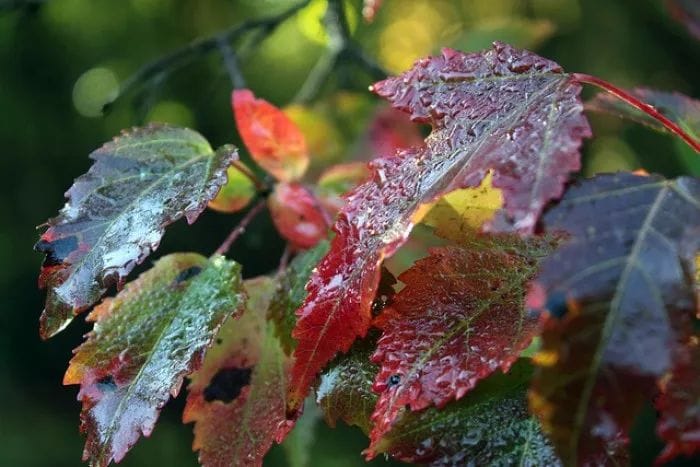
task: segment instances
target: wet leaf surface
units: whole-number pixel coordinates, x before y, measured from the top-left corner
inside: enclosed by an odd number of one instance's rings
[[[328,211],[334,215],[341,210],[345,203],[343,197],[369,176],[369,170],[365,162],[353,162],[349,163],[339,164],[330,167],[323,172],[319,178],[316,189],[316,194],[323,205]]]
[[[88,436],[83,457],[95,466],[107,466],[112,460],[119,462],[142,434],[148,436],[152,432],[160,410],[171,396],[179,392],[183,377],[199,367],[206,349],[224,320],[238,309],[243,300],[240,290],[240,266],[219,256],[209,260],[197,254],[173,254],[160,259],[154,267],[126,286],[117,297],[107,299],[90,313],[88,320],[96,322],[83,345],[77,348],[64,378],[64,384],[81,384],[78,399],[83,402],[81,429]]]
[[[339,419],[350,425],[358,426],[364,433],[369,434],[371,427],[371,416],[378,398],[377,394],[372,390],[372,384],[380,367],[371,362],[371,356],[376,346],[376,335],[357,341],[347,354],[338,356],[324,370],[320,377],[316,392],[316,400],[328,424],[334,428]]]
[[[253,159],[264,169],[280,181],[290,182],[300,179],[307,170],[309,163],[308,149],[304,136],[296,125],[278,108],[263,99],[256,98],[250,90],[243,89],[232,92],[232,103],[237,129],[245,145]]]
[[[508,374],[495,374],[480,383],[475,390],[459,401],[450,403],[441,410],[433,408],[417,412],[404,411],[391,431],[382,438],[377,445],[378,452],[385,452],[402,461],[434,466],[477,465],[502,466],[558,466],[562,465],[550,443],[542,431],[538,420],[527,412],[526,389],[532,371],[529,362],[522,360],[515,364]]]
[[[524,306],[526,286],[535,273],[539,261],[551,251],[553,245],[541,239],[522,240],[517,236],[504,236],[501,242],[499,236],[485,237],[467,246],[450,246],[431,249],[429,256],[416,262],[413,267],[398,277],[406,285],[394,298],[390,307],[373,323],[384,331],[371,360],[382,366],[372,387],[380,396],[372,417],[374,425],[371,435],[370,453],[376,444],[391,428],[398,415],[406,409],[417,411],[433,405],[442,408],[451,400],[462,398],[482,379],[498,369],[506,372],[539,331],[539,313],[529,313]]]
[[[598,464],[612,462],[611,458],[625,458],[628,431],[642,403],[651,398],[658,381],[671,371],[675,361],[684,361],[688,351],[682,344],[690,339],[692,317],[698,309],[694,288],[694,263],[700,242],[700,180],[688,177],[668,181],[659,177],[619,173],[599,176],[572,185],[562,200],[545,214],[542,225],[546,231],[564,231],[571,237],[542,263],[542,268],[528,296],[528,304],[534,308],[547,308],[550,313],[542,337],[542,348],[535,358],[539,365],[530,393],[530,407],[539,415],[565,463]]]
[[[299,254],[291,261],[288,267],[279,279],[276,291],[269,305],[268,318],[272,321],[281,344],[287,354],[291,354],[297,344],[291,335],[296,322],[295,312],[303,302],[307,293],[305,287],[313,270],[321,259],[328,251],[329,245],[328,241],[322,241],[315,247]]]
[[[272,279],[263,277],[245,281],[245,288],[248,298],[245,311],[240,318],[227,321],[217,335],[215,343],[207,352],[201,369],[194,374],[188,387],[188,397],[183,419],[185,423],[195,422],[193,448],[199,451],[199,461],[204,466],[261,466],[265,455],[272,445],[278,431],[278,425],[285,420],[287,367],[288,361],[266,318],[267,308],[277,286]],[[218,384],[218,393],[227,397],[208,398],[208,390]],[[222,374],[230,375],[226,380],[217,382]]]
[[[196,132],[186,129],[154,124],[125,132],[90,155],[95,162],[87,173],[78,178],[67,193],[68,201],[57,217],[47,221],[48,228],[34,248],[46,254],[39,281],[40,286],[47,289],[46,305],[40,321],[42,338],[51,337],[67,326],[76,314],[92,306],[114,284],[121,286],[128,273],[158,246],[166,226],[184,216],[190,224],[194,221],[226,181],[226,169],[238,155],[232,146],[223,147],[214,153],[206,140]]]
[[[583,138],[591,135],[579,98],[580,87],[555,63],[528,52],[515,50],[504,44],[495,44],[493,49],[479,54],[464,54],[446,49],[441,56],[421,60],[405,74],[376,84],[373,90],[388,99],[395,107],[410,113],[414,121],[430,123],[434,128],[423,147],[408,150],[373,161],[371,178],[352,192],[334,227],[336,234],[329,253],[319,265],[308,286],[309,295],[299,311],[294,336],[299,340],[291,385],[291,407],[299,406],[320,369],[339,352],[347,351],[356,337],[365,335],[371,320],[371,307],[379,278],[379,266],[384,258],[394,253],[405,241],[413,225],[421,216],[421,206],[454,189],[479,185],[489,169],[494,169],[493,184],[504,192],[505,210],[490,227],[497,230],[532,231],[545,203],[560,195],[568,175],[580,167],[578,148]]]

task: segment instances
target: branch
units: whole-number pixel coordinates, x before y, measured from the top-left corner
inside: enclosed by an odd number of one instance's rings
[[[29,10],[39,8],[50,0],[0,0],[0,11],[9,11],[19,9],[25,9]]]
[[[313,100],[331,75],[338,61],[345,59],[357,65],[375,80],[384,79],[388,74],[370,57],[352,40],[342,0],[329,0],[324,22],[329,36],[329,45],[327,51],[318,59],[293,101],[303,103]]]
[[[573,73],[573,78],[582,83],[586,83],[594,85],[606,91],[626,103],[634,107],[660,122],[665,127],[671,132],[678,136],[692,148],[696,151],[700,153],[700,141],[697,141],[674,122],[658,111],[655,107],[640,100],[631,94],[600,78],[590,75],[579,73]]]
[[[243,234],[250,223],[266,206],[266,199],[264,198],[258,201],[247,213],[230,233],[221,245],[217,249],[214,253],[214,255],[225,255],[239,236]]]
[[[308,4],[311,0],[304,0],[279,14],[264,18],[248,20],[230,28],[204,38],[197,39],[189,44],[143,66],[125,81],[117,97],[104,107],[112,106],[118,100],[140,84],[147,81],[160,74],[170,72],[187,64],[190,60],[207,54],[220,47],[220,43],[231,43],[247,33],[256,30],[263,30],[269,33]]]

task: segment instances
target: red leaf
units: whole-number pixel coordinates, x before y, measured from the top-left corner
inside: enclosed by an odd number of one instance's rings
[[[551,249],[543,242],[534,240],[527,243],[515,237],[506,241],[515,243],[517,250],[498,250],[498,239],[494,243],[467,248],[452,246],[432,249],[429,257],[416,262],[414,266],[398,278],[407,285],[396,296],[392,305],[374,323],[384,331],[372,360],[381,366],[373,387],[380,396],[372,418],[374,424],[369,451],[374,456],[376,444],[391,428],[398,415],[406,408],[416,411],[434,405],[442,409],[449,401],[462,398],[480,380],[499,368],[506,372],[538,331],[539,315],[527,313],[524,307],[526,282],[535,274],[538,259]]]
[[[118,463],[142,434],[150,436],[160,411],[170,397],[178,395],[183,377],[199,367],[204,353],[222,322],[236,310],[243,300],[240,290],[240,266],[219,257],[208,260],[196,254],[173,254],[160,259],[153,268],[143,274],[113,299],[107,299],[90,313],[88,320],[95,322],[94,328],[82,345],[76,349],[64,378],[64,384],[80,384],[79,398],[83,403],[80,428],[87,436],[83,458],[95,466],[107,466],[113,459]]]
[[[377,83],[375,91],[391,100],[395,107],[411,112],[415,121],[431,123],[434,128],[424,147],[404,151],[372,162],[373,176],[351,194],[334,227],[336,234],[329,253],[320,264],[308,285],[309,296],[298,312],[299,319],[294,334],[299,341],[292,378],[292,405],[301,403],[318,371],[339,351],[346,352],[355,338],[366,334],[371,318],[369,309],[377,286],[380,262],[403,244],[420,213],[421,205],[459,187],[477,186],[490,168],[494,170],[493,185],[504,190],[506,213],[491,228],[531,231],[545,202],[560,195],[569,173],[579,168],[579,144],[590,132],[578,95],[581,88],[554,63],[528,52],[497,43],[492,50],[477,54],[464,54],[446,49],[442,56],[421,60],[403,76]]]
[[[249,89],[233,90],[232,97],[232,104],[237,127],[241,137],[252,157],[258,164],[280,181],[292,181],[297,180],[303,176],[309,164],[308,152],[305,138],[299,129],[281,110],[262,99],[257,99]]]
[[[349,193],[354,188],[368,177],[369,171],[365,162],[349,162],[351,163],[338,164],[330,167],[323,172],[319,178],[316,191],[321,202],[327,210],[335,215],[345,204],[343,197]]]
[[[297,183],[278,183],[268,200],[268,204],[273,221],[280,234],[296,248],[303,249],[311,248],[327,235],[328,225],[325,214],[318,201],[308,189]]]
[[[688,351],[682,344],[691,338],[691,317],[699,310],[691,272],[700,240],[700,181],[689,176],[670,181],[657,176],[639,176],[621,173],[596,177],[573,184],[561,201],[545,214],[542,222],[546,231],[566,231],[571,237],[545,260],[528,300],[529,306],[550,310],[542,336],[542,349],[534,358],[540,367],[535,375],[530,392],[530,406],[542,421],[565,464],[599,464],[610,456],[624,455],[629,430],[644,401],[650,399],[658,382],[673,369],[675,363],[684,361]]]
[[[375,155],[382,156],[390,155],[399,150],[422,145],[423,139],[418,125],[412,122],[409,117],[405,113],[390,107],[382,107],[378,111],[371,122],[368,135],[372,150]]]
[[[692,456],[700,451],[700,378],[697,373],[700,368],[700,339],[695,335],[681,355],[668,381],[663,384],[662,393],[657,401],[656,406],[660,413],[660,419],[657,426],[657,432],[660,438],[666,441],[666,446],[657,460],[657,464],[667,463],[678,455]]]
[[[261,466],[265,455],[272,445],[279,425],[285,420],[285,401],[288,360],[273,333],[272,327],[265,319],[267,308],[275,289],[274,281],[264,277],[246,281],[245,288],[249,297],[246,310],[240,318],[226,322],[217,336],[216,344],[208,350],[201,369],[192,376],[183,418],[184,423],[195,422],[193,448],[199,451],[199,461],[204,467],[219,466]]]

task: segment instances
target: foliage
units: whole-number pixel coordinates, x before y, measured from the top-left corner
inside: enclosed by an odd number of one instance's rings
[[[630,430],[643,405],[654,401],[659,412],[657,432],[667,445],[658,462],[698,452],[699,353],[697,264],[700,250],[700,179],[623,173],[572,179],[581,166],[581,144],[592,135],[580,96],[583,83],[606,90],[587,104],[590,109],[616,113],[671,133],[698,150],[697,102],[681,94],[637,89],[627,92],[594,76],[565,72],[560,64],[498,41],[486,51],[466,53],[450,49],[419,61],[402,75],[377,82],[370,88],[394,107],[376,110],[364,136],[380,154],[368,163],[349,156],[340,165],[316,166],[314,151],[324,151],[308,122],[324,122],[309,105],[280,109],[242,86],[232,50],[223,50],[235,87],[231,102],[238,133],[253,164],[243,164],[231,145],[214,152],[204,138],[190,129],[159,125],[133,129],[91,154],[96,164],[68,190],[68,202],[35,246],[46,255],[39,283],[48,290],[40,333],[47,338],[64,329],[76,313],[90,309],[114,285],[121,289],[129,272],[158,246],[165,226],[184,216],[191,224],[206,207],[229,214],[249,209],[211,258],[187,252],[163,257],[149,270],[94,308],[87,318],[95,325],[71,361],[63,383],[81,385],[82,429],[87,437],[84,458],[97,467],[120,461],[141,435],[150,435],[162,406],[190,378],[184,422],[194,422],[194,446],[203,465],[260,465],[271,446],[287,438],[291,462],[304,464],[311,416],[298,424],[306,401],[314,401],[331,427],[340,419],[368,434],[367,460],[382,452],[402,461],[433,465],[598,465],[627,463]],[[264,208],[287,246],[277,271],[242,282],[241,267],[223,256]],[[330,0],[327,17],[330,68],[343,56],[373,76],[378,68],[351,39],[343,2]],[[384,260],[403,251],[408,240],[425,248],[395,280]],[[299,92],[302,103],[323,84],[322,73]],[[365,1],[363,13],[368,22],[381,10],[379,1]],[[432,128],[426,139],[398,112]],[[297,6],[268,22],[275,25],[297,12]],[[420,222],[422,236],[411,234]]]

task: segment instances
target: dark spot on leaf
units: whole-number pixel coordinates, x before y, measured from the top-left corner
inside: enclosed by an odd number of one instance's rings
[[[112,375],[108,375],[99,379],[97,382],[98,387],[101,392],[111,392],[116,390],[116,384]]]
[[[223,341],[221,338],[216,338],[216,341],[215,341],[217,345],[221,345]]]
[[[35,244],[34,249],[39,252],[44,253],[46,257],[44,262],[44,266],[54,266],[59,265],[74,251],[78,248],[78,239],[74,236],[68,236],[70,237],[61,238],[51,242],[41,240]]]
[[[186,281],[196,276],[202,272],[202,268],[198,266],[192,266],[180,272],[174,280],[174,285],[178,285],[185,281]]]
[[[212,379],[210,383],[204,390],[204,398],[207,402],[211,402],[217,400],[227,403],[232,401],[239,395],[242,388],[249,384],[252,368],[227,368],[219,371]]]
[[[559,291],[555,291],[549,295],[546,302],[545,307],[551,315],[557,318],[562,318],[566,314],[568,310],[567,301],[565,293]]]
[[[388,386],[391,387],[395,386],[399,384],[401,380],[401,376],[398,374],[393,374],[388,380]]]

